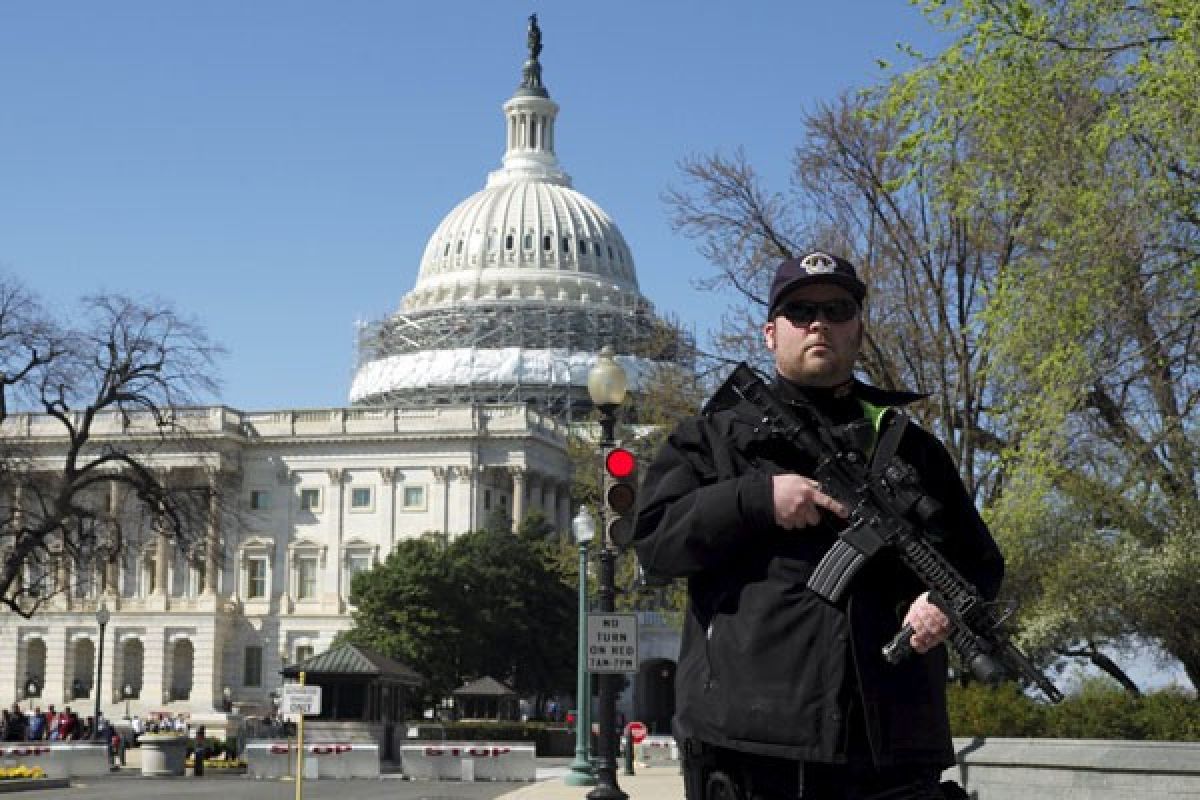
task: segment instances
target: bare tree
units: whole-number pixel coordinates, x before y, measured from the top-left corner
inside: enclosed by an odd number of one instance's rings
[[[69,324],[58,321],[24,287],[0,275],[0,602],[22,616],[31,617],[51,596],[81,582],[111,580],[110,566],[150,536],[166,537],[195,558],[200,557],[210,516],[217,512],[215,476],[174,486],[156,456],[186,451],[188,435],[179,417],[195,398],[215,392],[214,359],[221,351],[197,325],[160,303],[145,304],[120,296],[87,297]]]
[[[676,229],[700,242],[700,250],[714,266],[715,274],[696,282],[703,288],[734,292],[721,330],[712,337],[716,358],[766,363],[761,331],[772,272],[780,260],[811,249],[828,249],[854,259],[871,289],[866,310],[868,325],[860,367],[868,379],[882,386],[928,392],[932,400],[917,410],[918,417],[945,437],[970,489],[986,496],[995,490],[994,453],[1006,442],[988,418],[987,350],[981,346],[983,287],[1010,261],[1015,214],[949,208],[927,190],[934,176],[921,176],[922,161],[899,147],[904,132],[865,96],[849,95],[834,104],[821,106],[807,115],[804,141],[795,149],[789,195],[769,191],[739,151],[731,159],[717,155],[693,158],[681,164],[686,188],[670,190],[665,197]]]

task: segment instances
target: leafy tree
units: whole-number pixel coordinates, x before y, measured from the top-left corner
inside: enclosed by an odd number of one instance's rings
[[[0,275],[0,603],[27,618],[56,594],[107,575],[109,566],[153,536],[165,537],[200,561],[204,556],[210,513],[224,514],[218,477],[201,473],[199,482],[173,486],[155,464],[156,452],[189,448],[189,436],[180,411],[199,396],[215,393],[214,359],[220,352],[200,328],[162,303],[141,303],[125,297],[105,295],[86,298],[70,319],[58,319],[16,280]]]
[[[406,663],[426,676],[430,700],[444,697],[467,681],[489,674],[524,695],[542,696],[573,687],[576,644],[576,593],[557,571],[543,544],[512,534],[506,529],[471,532],[447,539],[439,535],[401,541],[381,566],[356,576],[352,586],[355,627],[343,635],[344,639],[367,645]]]
[[[1099,660],[1101,649],[1138,637],[1155,640],[1182,663],[1194,685],[1200,682],[1200,609],[1193,588],[1200,561],[1200,433],[1196,424],[1200,387],[1196,344],[1200,314],[1200,11],[1194,2],[1095,2],[1091,0],[1023,0],[1013,3],[965,0],[925,3],[927,13],[956,38],[945,52],[895,81],[891,108],[915,109],[925,123],[910,129],[905,144],[935,165],[955,164],[954,177],[938,187],[951,207],[1020,208],[1010,267],[990,286],[986,316],[996,417],[1009,434],[1003,454],[1006,487],[990,511],[1021,583],[1041,598],[1023,617],[1027,640],[1047,650]],[[950,144],[965,130],[973,145],[966,154]]]

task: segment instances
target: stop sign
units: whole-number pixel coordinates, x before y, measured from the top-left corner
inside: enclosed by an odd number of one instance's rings
[[[628,724],[627,728],[632,740],[636,744],[640,743],[645,739],[648,734],[648,730],[645,724],[639,721],[634,721]]]

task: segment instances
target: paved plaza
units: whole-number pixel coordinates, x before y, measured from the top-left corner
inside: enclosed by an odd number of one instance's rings
[[[369,780],[316,780],[303,783],[303,797],[307,800],[507,800],[584,800],[590,788],[565,786],[562,778],[567,772],[564,759],[538,759],[538,781],[532,783],[408,781],[395,774]],[[37,800],[68,797],[73,800],[295,800],[295,786],[291,781],[257,780],[243,776],[219,775],[196,778],[146,778],[131,769],[105,777],[73,780],[69,790],[53,789],[23,791],[9,795],[16,800]],[[677,767],[639,768],[635,776],[618,775],[619,784],[632,800],[683,800],[682,780]]]

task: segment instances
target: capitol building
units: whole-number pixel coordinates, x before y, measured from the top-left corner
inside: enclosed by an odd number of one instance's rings
[[[198,552],[177,553],[167,538],[154,536],[89,574],[69,576],[69,590],[54,597],[30,619],[0,612],[0,701],[40,707],[73,705],[84,716],[95,706],[96,661],[102,661],[100,705],[106,716],[185,714],[195,719],[218,718],[230,710],[256,714],[269,709],[283,668],[324,650],[352,623],[349,589],[353,575],[382,562],[398,541],[431,532],[452,535],[479,528],[498,511],[518,522],[536,511],[565,535],[572,515],[566,431],[588,411],[586,376],[602,346],[612,346],[635,385],[648,369],[679,356],[661,343],[662,323],[639,290],[633,254],[613,219],[573,185],[554,153],[557,106],[541,80],[540,34],[534,21],[518,88],[503,107],[504,156],[484,187],[449,212],[427,240],[416,281],[394,314],[359,329],[358,362],[344,408],[242,411],[220,406],[176,410],[189,435],[157,441],[154,426],[114,414],[97,421],[98,441],[156,440],[147,464],[173,485],[202,488],[236,513],[212,513]],[[62,427],[46,415],[12,413],[0,429],[0,438],[25,442],[50,458],[61,449]],[[96,611],[101,602],[110,612],[101,660]],[[121,508],[120,490],[114,483],[107,507]]]

